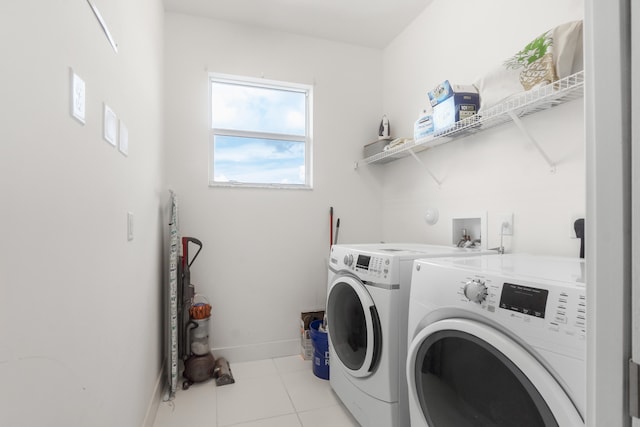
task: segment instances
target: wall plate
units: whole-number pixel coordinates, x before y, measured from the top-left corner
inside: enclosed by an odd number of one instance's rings
[[[122,120],[120,120],[119,123],[119,150],[123,155],[128,156],[128,129]]]
[[[514,218],[514,213],[500,213],[496,215],[498,235],[510,236],[513,235],[514,230],[513,226]]]
[[[118,125],[117,118],[116,114],[114,112],[108,105],[104,104],[104,139],[112,145],[116,147],[117,141],[117,129]]]
[[[127,212],[127,239],[128,241],[132,241],[134,237],[133,224],[134,219],[134,215],[133,212]]]
[[[84,80],[82,79],[71,69],[71,97],[70,95],[71,103],[71,115],[81,123],[85,125],[86,105],[86,86]]]

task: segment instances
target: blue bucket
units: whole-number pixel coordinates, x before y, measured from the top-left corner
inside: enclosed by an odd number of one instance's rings
[[[314,375],[322,379],[329,380],[329,356],[328,339],[326,331],[319,330],[323,321],[319,320],[315,320],[310,323],[310,335],[314,351],[313,360],[313,371]]]

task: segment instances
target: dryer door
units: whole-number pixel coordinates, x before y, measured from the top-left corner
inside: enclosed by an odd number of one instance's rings
[[[379,359],[382,342],[381,326],[374,302],[363,283],[353,277],[337,275],[330,287],[327,305],[327,317],[329,334],[331,345],[342,366],[352,375],[358,377],[366,377],[375,371]]]
[[[455,426],[459,427],[474,426],[565,427],[584,426],[584,422],[568,395],[546,368],[523,347],[502,333],[487,325],[469,319],[447,319],[430,324],[415,337],[409,347],[407,366],[412,425],[435,427]]]

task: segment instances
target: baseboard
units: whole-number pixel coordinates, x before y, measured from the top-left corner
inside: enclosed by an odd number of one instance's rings
[[[156,382],[153,394],[148,405],[142,427],[153,427],[158,409],[162,398],[162,394],[166,385],[164,372],[165,362],[163,362],[159,373]]]
[[[212,351],[216,358],[223,357],[231,363],[236,362],[242,362],[258,360],[301,354],[300,339],[294,339],[292,340],[287,340],[264,343],[241,346],[213,348]]]

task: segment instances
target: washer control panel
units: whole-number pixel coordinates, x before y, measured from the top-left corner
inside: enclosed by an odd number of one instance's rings
[[[331,267],[337,270],[347,270],[352,272],[358,276],[361,280],[386,283],[393,280],[397,280],[398,272],[394,271],[394,263],[391,256],[385,256],[381,254],[365,253],[352,250],[342,250],[338,253],[333,251],[330,259]]]
[[[366,275],[376,278],[386,278],[389,276],[390,266],[390,258],[373,255],[357,254],[353,256],[355,260],[355,265],[350,266],[353,270],[357,272],[359,276]],[[349,254],[350,258],[353,255]]]

